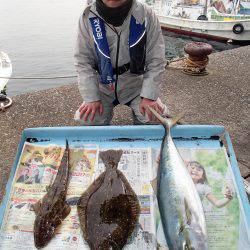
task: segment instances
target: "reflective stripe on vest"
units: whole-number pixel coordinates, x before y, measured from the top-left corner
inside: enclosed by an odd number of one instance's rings
[[[132,16],[131,15],[130,25],[130,29],[129,44],[129,48],[131,48],[137,45],[141,40],[145,34],[146,33],[145,24],[144,22],[143,24],[137,23],[136,19]]]
[[[94,18],[89,18],[92,28],[94,41],[95,45],[95,49],[99,60],[98,62],[98,66],[101,78],[102,83],[105,84],[110,84],[114,82],[115,82],[113,72],[113,70],[110,57],[110,52],[106,35],[105,25],[103,21],[99,18],[97,17],[92,17]]]
[[[98,65],[99,71],[101,78],[102,84],[109,84],[115,82],[115,78],[110,57],[110,51],[106,35],[105,22],[97,16],[89,18],[91,24],[95,46],[96,53],[98,57]],[[138,23],[135,18],[131,15],[130,24],[129,42],[130,64],[130,72],[136,74],[141,74],[144,72],[146,49],[146,33],[145,22],[142,24]]]

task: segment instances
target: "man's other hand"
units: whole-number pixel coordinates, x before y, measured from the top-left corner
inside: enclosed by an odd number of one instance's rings
[[[141,114],[143,114],[144,115],[146,111],[146,115],[147,114],[150,121],[154,120],[153,115],[149,109],[146,107],[149,106],[151,107],[155,110],[160,114],[162,114],[164,110],[164,106],[160,105],[162,103],[157,102],[157,100],[153,100],[145,98],[142,98],[139,106]]]
[[[93,102],[85,102],[79,107],[80,119],[84,118],[82,119],[85,121],[87,121],[90,114],[90,121],[93,121],[95,116],[96,112],[99,111],[100,117],[103,113],[104,109],[101,101],[95,101]]]

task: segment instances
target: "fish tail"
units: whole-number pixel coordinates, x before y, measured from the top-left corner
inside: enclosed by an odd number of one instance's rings
[[[173,127],[184,115],[184,113],[180,113],[180,114],[173,118],[165,118],[161,116],[158,112],[149,106],[148,107],[148,108],[154,115],[164,126],[166,128],[167,132],[169,132],[172,126]]]
[[[121,157],[123,153],[123,151],[121,150],[109,150],[105,151],[101,151],[99,154],[99,155],[101,159],[105,165],[106,166],[107,166],[111,163],[112,163],[117,166],[118,166],[118,162],[119,162]]]

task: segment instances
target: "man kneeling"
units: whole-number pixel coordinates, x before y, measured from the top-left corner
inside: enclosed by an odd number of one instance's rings
[[[75,64],[78,75],[78,83],[79,89],[84,101],[76,112],[75,119],[79,121],[84,125],[106,125],[110,124],[113,114],[113,108],[119,104],[124,104],[130,106],[132,110],[135,124],[145,124],[153,122],[153,116],[146,106],[150,106],[163,116],[167,116],[167,108],[159,98],[160,85],[164,71],[165,63],[165,46],[159,22],[155,14],[150,8],[136,0],[97,0],[85,9],[79,21],[78,34],[75,55]]]

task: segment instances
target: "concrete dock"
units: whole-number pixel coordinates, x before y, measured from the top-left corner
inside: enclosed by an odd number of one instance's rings
[[[207,68],[210,73],[209,75],[197,77],[183,74],[180,70],[167,69],[161,92],[161,98],[168,106],[172,115],[182,111],[186,112],[184,121],[189,124],[212,124],[225,126],[231,137],[240,168],[242,176],[250,175],[250,138],[249,133],[250,119],[249,110],[250,98],[249,94],[250,78],[250,46],[246,46],[228,51],[212,54]],[[23,129],[33,127],[56,126],[77,126],[73,119],[74,113],[82,101],[76,84],[71,84],[59,88],[13,96],[13,105],[4,112],[0,112],[0,201],[4,193],[4,190],[13,162]],[[118,125],[132,124],[132,117],[128,107],[118,105],[115,109],[115,114],[112,123]]]

